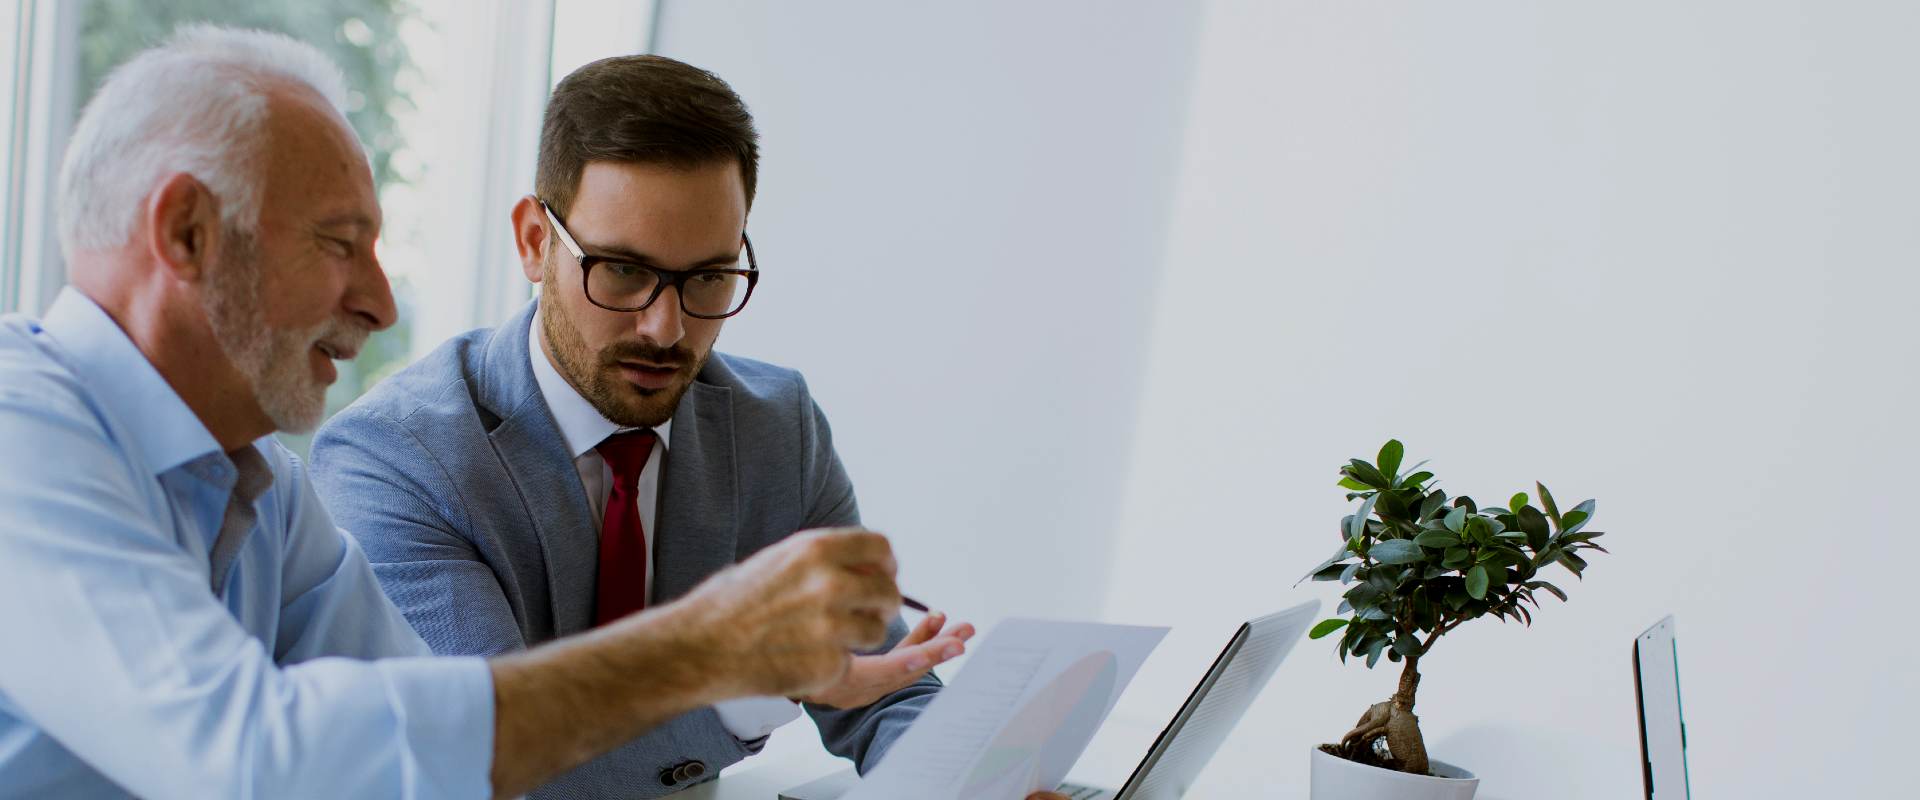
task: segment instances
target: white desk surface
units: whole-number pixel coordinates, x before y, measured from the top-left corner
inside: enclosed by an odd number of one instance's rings
[[[1305,800],[1309,793],[1307,749],[1266,728],[1242,724],[1222,746],[1187,794],[1188,798],[1270,800]],[[828,754],[819,743],[816,729],[804,718],[780,728],[761,754],[723,771],[721,778],[672,795],[673,800],[775,800],[781,791],[849,767],[851,763]],[[1069,774],[1069,782],[1115,789],[1124,783],[1166,722],[1114,712]],[[1547,796],[1483,785],[1475,800],[1512,800],[1517,797]]]
[[[804,719],[780,728],[761,754],[725,770],[719,779],[671,795],[676,800],[773,800],[783,790],[849,767],[851,763],[831,755],[820,746],[813,726]],[[1123,784],[1164,724],[1115,716],[1110,718],[1069,775],[1070,782],[1115,788]],[[1306,796],[1305,784],[1280,791],[1270,787],[1249,794],[1245,775],[1233,775],[1252,765],[1239,758],[1233,763],[1215,763],[1190,794],[1196,797],[1243,797],[1282,798]],[[1230,739],[1220,755],[1227,757],[1234,744]],[[1253,775],[1252,786],[1268,783]]]

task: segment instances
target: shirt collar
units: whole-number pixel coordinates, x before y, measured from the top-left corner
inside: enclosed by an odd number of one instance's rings
[[[156,476],[207,454],[221,452],[216,439],[119,326],[98,304],[70,286],[63,288],[39,325],[54,339],[88,389],[90,397],[128,432],[141,463]]]
[[[607,419],[569,382],[559,374],[541,347],[541,315],[537,310],[532,319],[529,335],[529,357],[537,384],[551,414],[565,439],[571,456],[576,459],[590,452],[609,436],[627,429]],[[652,428],[663,449],[669,445],[671,423],[671,418]]]

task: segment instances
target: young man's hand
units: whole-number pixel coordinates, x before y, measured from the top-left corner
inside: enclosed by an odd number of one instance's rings
[[[975,635],[973,624],[962,622],[948,627],[945,613],[935,612],[928,615],[898,644],[885,654],[854,657],[845,676],[838,683],[800,699],[806,702],[842,709],[864,707],[916,682],[936,666],[958,657],[965,652],[965,643]]]

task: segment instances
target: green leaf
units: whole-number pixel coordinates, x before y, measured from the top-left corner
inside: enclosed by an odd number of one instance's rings
[[[1447,513],[1444,522],[1446,528],[1456,533],[1461,533],[1468,513],[1465,508],[1457,506]]]
[[[1545,581],[1531,581],[1524,585],[1529,588],[1544,589],[1558,597],[1561,601],[1565,602],[1568,598],[1565,592],[1553,584]]]
[[[1413,540],[1399,539],[1379,541],[1368,550],[1368,556],[1384,564],[1405,564],[1414,563],[1425,559],[1424,551]]]
[[[1512,496],[1509,503],[1509,509],[1517,514],[1520,510],[1528,504],[1529,499],[1527,493],[1521,492]]]
[[[1359,570],[1364,566],[1364,562],[1357,562],[1346,565],[1339,577],[1340,582],[1343,584],[1351,583]]]
[[[1343,565],[1336,564],[1325,567],[1311,575],[1313,581],[1329,581],[1338,580],[1341,576],[1345,568]]]
[[[1367,499],[1360,508],[1352,517],[1349,523],[1348,534],[1350,539],[1362,536],[1366,529],[1366,522],[1378,500],[1380,495],[1376,494]]]
[[[1376,508],[1377,515],[1382,520],[1405,521],[1413,514],[1406,498],[1407,493],[1400,490],[1379,492],[1378,496],[1382,499]]]
[[[1368,491],[1373,488],[1349,477],[1343,477],[1338,483],[1339,486],[1356,491]]]
[[[1421,653],[1421,644],[1413,634],[1403,634],[1395,638],[1392,646],[1394,651],[1405,657],[1418,657]]]
[[[1402,488],[1418,488],[1428,480],[1434,478],[1433,473],[1425,471],[1419,471],[1411,474],[1401,481]]]
[[[1486,518],[1477,516],[1469,516],[1465,523],[1465,538],[1470,539],[1484,546],[1492,544],[1494,540],[1492,527]]]
[[[1517,519],[1520,529],[1527,533],[1529,546],[1536,551],[1547,546],[1550,536],[1547,518],[1538,511],[1530,507],[1525,507],[1517,515]]]
[[[1459,538],[1449,533],[1438,531],[1427,531],[1418,535],[1414,541],[1418,544],[1425,547],[1446,548],[1455,546],[1460,543]]]
[[[1562,535],[1578,532],[1590,518],[1586,512],[1578,510],[1567,512],[1561,519],[1561,531]]]
[[[1590,499],[1581,503],[1568,513],[1569,518],[1572,514],[1581,513],[1585,514],[1585,521],[1590,521],[1592,517],[1596,512],[1596,505],[1594,500]],[[1572,522],[1567,522],[1564,527],[1578,530]]]
[[[1366,645],[1367,659],[1367,666],[1372,669],[1377,662],[1382,652],[1388,644],[1388,640],[1383,637],[1370,639]]]
[[[1542,483],[1536,482],[1536,488],[1542,500],[1542,504],[1546,511],[1546,515],[1556,521],[1560,519],[1561,515],[1553,497],[1546,487]]]
[[[1313,627],[1309,633],[1309,638],[1315,640],[1320,639],[1348,625],[1348,619],[1334,618],[1322,621]]]
[[[1434,490],[1427,494],[1421,503],[1419,517],[1424,520],[1434,517],[1444,505],[1446,497],[1444,491]]]
[[[1389,481],[1378,469],[1362,460],[1353,459],[1343,471],[1349,476],[1370,487],[1380,489],[1386,489],[1391,488]]]
[[[1385,443],[1377,455],[1378,471],[1391,482],[1396,477],[1404,455],[1404,449],[1402,443],[1396,439]]]
[[[1476,565],[1465,574],[1466,590],[1469,596],[1477,600],[1485,598],[1489,582],[1489,575],[1487,570],[1484,566]]]
[[[1365,608],[1376,604],[1382,597],[1384,593],[1378,586],[1370,582],[1362,582],[1345,592],[1344,596],[1355,609]]]
[[[1294,585],[1311,579],[1324,580],[1318,577],[1320,573],[1340,562],[1353,557],[1353,553],[1348,545],[1344,543],[1340,549],[1332,556],[1311,570]]]

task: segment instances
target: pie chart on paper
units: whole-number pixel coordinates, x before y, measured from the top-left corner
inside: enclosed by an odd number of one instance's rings
[[[1066,668],[1036,694],[995,735],[962,783],[959,797],[1023,797],[1047,766],[1054,765],[1064,773],[1097,729],[1114,694],[1118,680],[1117,656],[1108,650],[1090,654]]]

